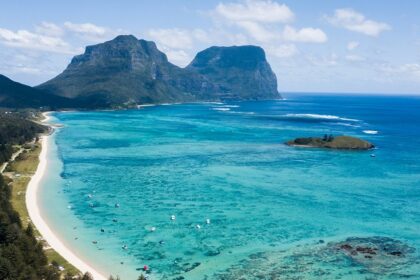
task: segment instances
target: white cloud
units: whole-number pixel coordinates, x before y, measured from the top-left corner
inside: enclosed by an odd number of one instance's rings
[[[111,39],[116,36],[127,32],[121,29],[111,29],[106,27],[100,26],[90,23],[74,23],[67,21],[64,24],[64,28],[69,31],[76,34],[79,37],[85,40],[95,42],[103,42],[104,40]]]
[[[321,56],[307,55],[305,58],[313,65],[318,67],[327,66],[333,66],[338,65],[338,61],[339,57],[335,53],[331,53],[330,55],[325,56]]]
[[[294,44],[283,44],[276,46],[267,48],[267,53],[279,58],[285,58],[292,57],[298,53],[299,52],[297,48]]]
[[[62,28],[59,26],[53,23],[49,22],[42,22],[41,24],[37,25],[35,29],[38,34],[41,34],[49,36],[62,36],[64,32]]]
[[[215,12],[220,16],[226,19],[233,21],[243,21],[268,22],[283,22],[283,23],[292,21],[294,19],[294,15],[287,5],[277,3],[270,0],[246,0],[246,1],[235,3],[219,3],[216,8]]]
[[[323,43],[327,41],[327,36],[321,29],[315,28],[303,28],[299,30],[297,30],[292,27],[287,25],[284,29],[283,34],[283,38],[287,41],[302,42]]]
[[[191,62],[192,58],[183,50],[166,50],[165,52],[168,58],[168,60],[177,65],[181,67],[183,67],[187,65]]]
[[[418,81],[420,81],[420,64],[418,63],[404,63],[406,64],[396,65],[386,64],[380,65],[379,70],[384,73],[393,75],[396,74],[401,74],[405,76],[410,76],[408,77],[414,78]]]
[[[193,29],[193,30],[174,28],[165,29],[161,28],[159,29],[150,29],[147,33],[157,44],[168,48],[179,49],[191,49],[195,41],[203,42],[207,42],[210,40],[207,32],[201,29]]]
[[[252,37],[256,40],[262,42],[267,42],[274,39],[279,36],[277,34],[269,30],[262,25],[256,22],[248,21],[239,21],[241,22],[237,22],[237,25],[241,27],[247,31],[251,37]]]
[[[364,61],[366,59],[363,57],[358,55],[352,54],[348,54],[350,55],[346,55],[345,58],[345,59],[349,61],[356,62]]]
[[[210,41],[210,37],[208,33],[208,32],[205,31],[201,29],[194,29],[192,32],[193,37],[197,40],[203,42],[208,42]]]
[[[10,70],[14,73],[22,73],[29,74],[38,75],[42,73],[42,70],[38,68],[22,65],[14,65],[14,67]]]
[[[71,31],[77,33],[94,35],[99,36],[103,36],[106,32],[106,28],[92,24],[93,23],[84,23],[78,24],[70,22],[68,22],[68,21],[64,23],[65,28],[66,28]]]
[[[347,50],[351,51],[355,49],[360,45],[359,42],[355,41],[352,41],[348,43],[347,46]]]
[[[8,46],[22,48],[41,50],[51,52],[71,54],[75,53],[75,50],[66,42],[62,39],[58,37],[44,35],[35,33],[25,30],[19,30],[15,32],[8,29],[0,28],[0,42]]]
[[[192,46],[193,41],[191,36],[188,31],[175,28],[171,29],[152,29],[148,31],[148,35],[155,41],[156,41],[158,45],[163,45],[167,47],[179,49],[185,48],[189,50]]]
[[[310,42],[321,43],[327,41],[327,35],[321,29],[309,27],[297,30],[287,25],[282,34],[282,25],[291,22],[294,18],[294,14],[289,7],[271,0],[243,0],[238,2],[222,3],[218,4],[212,14],[215,15],[215,24],[230,31],[232,35],[235,31],[231,29],[233,25],[243,30],[252,43],[252,41],[265,44],[270,43],[274,47],[282,42],[288,41],[297,42]]]
[[[387,23],[379,22],[368,19],[362,14],[352,9],[337,9],[332,17],[327,16],[325,17],[330,23],[336,26],[345,28],[351,31],[358,32],[366,35],[375,37],[379,35],[379,34],[384,31],[392,29]]]
[[[185,66],[191,61],[192,57],[187,51],[193,48],[196,42],[201,42],[210,43],[211,37],[207,31],[200,29],[196,29],[188,30],[190,29],[170,28],[167,29],[163,28],[157,28],[155,29],[151,29],[147,31],[147,35],[153,40],[155,41],[158,46],[167,56],[170,61],[180,66]]]

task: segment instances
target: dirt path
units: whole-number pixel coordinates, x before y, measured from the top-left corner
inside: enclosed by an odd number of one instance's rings
[[[13,154],[9,160],[10,161],[8,161],[4,163],[3,164],[0,169],[0,173],[1,175],[9,164],[10,163],[14,161],[24,150],[23,148],[20,148],[18,151]]]

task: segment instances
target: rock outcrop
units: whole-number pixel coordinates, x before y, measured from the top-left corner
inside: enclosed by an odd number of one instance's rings
[[[254,46],[235,46],[233,47],[212,47],[198,53],[194,59],[186,69],[200,74],[205,77],[206,82],[211,88],[210,93],[211,95],[207,97],[222,99],[246,100],[275,99],[279,98],[280,96],[277,90],[277,79],[266,59],[264,49]]]
[[[369,142],[355,137],[347,136],[341,136],[333,137],[329,136],[329,137],[320,138],[316,137],[298,138],[285,143],[290,146],[304,147],[327,148],[332,149],[355,150],[368,150],[374,148],[373,144]]]

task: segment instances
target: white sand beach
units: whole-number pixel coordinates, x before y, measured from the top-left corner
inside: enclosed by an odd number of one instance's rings
[[[33,223],[37,229],[50,246],[69,262],[83,273],[88,272],[92,275],[95,280],[105,280],[107,278],[79,257],[67,247],[65,245],[57,236],[42,217],[38,204],[37,193],[39,189],[41,180],[46,170],[47,166],[48,142],[51,136],[43,136],[40,141],[42,145],[42,150],[39,157],[40,161],[38,166],[36,172],[31,179],[28,185],[26,193],[26,204],[29,215]],[[45,119],[42,121],[46,122],[49,118],[48,113],[44,113]]]

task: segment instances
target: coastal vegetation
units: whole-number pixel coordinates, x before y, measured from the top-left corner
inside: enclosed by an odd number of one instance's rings
[[[25,198],[26,189],[31,177],[35,172],[39,162],[38,158],[41,151],[41,147],[39,143],[34,143],[34,144],[23,150],[16,159],[9,163],[4,173],[10,177],[11,195],[11,202],[13,207],[19,215],[23,227],[27,227],[30,223],[29,215],[26,207]],[[54,250],[45,243],[42,237],[34,227],[34,234],[35,236],[43,246],[45,254],[50,264],[54,263],[58,267],[62,267],[65,272],[69,272],[76,275],[79,271],[71,265]],[[28,147],[25,144],[24,147]]]
[[[50,94],[29,86],[13,81],[5,76],[0,74],[0,107],[7,108],[18,108],[16,109],[28,108],[47,109],[52,110],[56,108],[71,107],[73,103],[70,99],[68,99]]]
[[[42,279],[51,280],[60,279],[60,274],[57,267],[49,265],[48,260],[43,251],[42,244],[37,241],[34,235],[34,229],[30,223],[27,227],[23,227],[18,213],[14,210],[10,201],[12,193],[11,188],[0,175],[0,279],[11,280],[25,279],[34,280]]]
[[[0,224],[0,256],[6,256],[10,263],[0,258],[0,279],[60,279],[60,270],[64,270],[73,275],[78,275],[78,271],[45,243],[39,233],[31,224],[25,203],[25,196],[26,188],[39,163],[38,158],[41,148],[37,140],[39,134],[47,132],[48,128],[33,121],[28,117],[34,117],[33,113],[19,111],[0,114],[0,135],[1,163],[9,161],[1,177],[0,186],[1,205]],[[28,251],[30,256],[25,256]]]
[[[47,127],[36,123],[23,117],[18,114],[8,113],[0,113],[0,164],[8,160],[16,149],[16,145],[22,145],[27,142],[31,141],[36,138],[39,133],[43,133],[47,131]]]

